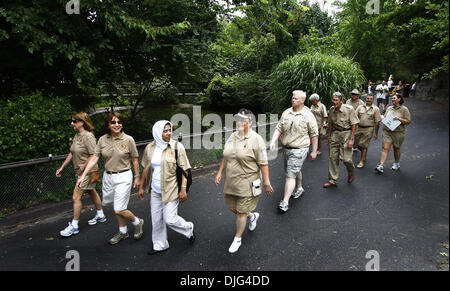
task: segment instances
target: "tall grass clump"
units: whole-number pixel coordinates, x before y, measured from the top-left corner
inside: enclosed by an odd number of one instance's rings
[[[301,90],[305,91],[308,97],[305,104],[309,105],[309,96],[314,93],[319,94],[321,101],[329,108],[332,104],[332,94],[337,91],[342,92],[348,99],[350,90],[359,87],[366,82],[363,72],[358,64],[347,58],[335,55],[327,55],[319,53],[310,53],[308,54],[299,54],[288,58],[279,64],[272,72],[270,76],[270,95],[266,100],[271,109],[280,112],[289,107],[293,90]]]

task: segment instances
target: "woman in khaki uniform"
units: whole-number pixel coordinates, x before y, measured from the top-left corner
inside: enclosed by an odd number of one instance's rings
[[[399,161],[400,159],[401,153],[400,149],[405,137],[406,129],[406,125],[410,124],[411,120],[411,116],[409,111],[407,107],[403,105],[404,101],[402,96],[399,94],[397,94],[392,97],[392,104],[394,105],[388,107],[386,111],[386,116],[390,115],[394,115],[393,119],[402,122],[394,131],[389,130],[389,128],[385,126],[383,127],[382,138],[382,150],[379,165],[374,169],[379,173],[384,173],[384,165],[386,161],[392,145],[393,145],[394,149],[394,157],[395,161],[391,169],[395,171],[400,170],[400,165]]]
[[[150,255],[165,251],[169,248],[167,236],[167,226],[173,230],[188,238],[191,244],[195,241],[194,226],[193,222],[186,222],[182,217],[178,215],[178,205],[187,200],[187,180],[182,174],[181,185],[178,185],[176,174],[177,164],[188,174],[188,171],[191,167],[183,145],[171,139],[172,133],[172,123],[166,120],[161,120],[154,124],[152,130],[154,141],[147,145],[144,151],[141,163],[144,169],[139,190],[139,195],[143,200],[144,196],[144,191],[151,194],[150,202],[152,222],[152,236],[153,248],[147,253]],[[175,149],[177,149],[178,154],[175,158]]]
[[[71,123],[75,131],[77,132],[74,137],[70,152],[60,168],[56,172],[56,177],[61,177],[61,173],[66,166],[72,161],[77,179],[80,178],[81,174],[84,170],[88,162],[93,156],[96,143],[96,138],[92,132],[94,128],[88,115],[84,112],[80,112],[72,115]],[[95,188],[96,184],[95,182],[91,184],[90,181],[91,176],[89,173],[83,180],[80,188],[75,187],[73,191],[73,208],[74,212],[73,219],[65,229],[60,231],[60,235],[66,237],[79,233],[79,227],[78,225],[81,214],[82,206],[82,196],[84,192],[88,192],[97,210],[96,216],[92,219],[88,221],[88,225],[94,225],[98,222],[105,222],[106,218],[103,212],[100,198]],[[95,163],[93,172],[96,170],[98,176],[98,168]]]
[[[327,110],[325,106],[325,105],[320,102],[320,99],[318,94],[315,93],[311,95],[309,99],[312,104],[310,108],[312,113],[317,121],[317,125],[319,130],[318,143],[317,156],[321,155],[322,151],[321,152],[322,144],[322,139],[327,137],[326,136],[327,118],[328,117]]]
[[[242,237],[248,218],[250,219],[249,230],[253,231],[260,216],[259,212],[253,212],[257,206],[262,187],[261,172],[263,177],[265,191],[268,195],[272,195],[274,191],[270,183],[268,163],[267,155],[265,147],[265,143],[261,136],[251,129],[252,116],[251,112],[245,109],[241,109],[235,116],[237,123],[237,131],[230,136],[225,145],[223,152],[223,158],[218,172],[215,178],[215,184],[218,186],[221,182],[223,171],[225,171],[226,178],[224,187],[225,201],[230,210],[236,214],[236,233],[233,241],[229,249],[229,253],[235,253],[239,248],[242,242]]]
[[[104,206],[112,204],[114,209],[119,228],[119,232],[108,242],[113,245],[129,237],[127,226],[127,221],[131,222],[135,228],[134,235],[134,239],[138,240],[142,237],[144,220],[135,216],[131,211],[127,209],[132,185],[135,188],[139,186],[140,182],[138,154],[135,142],[133,138],[123,132],[123,118],[119,113],[113,112],[108,115],[106,122],[106,127],[107,133],[100,138],[96,146],[93,158],[89,162],[86,168],[77,183],[78,188],[82,184],[83,180],[92,167],[96,164],[101,154],[104,159],[105,170],[103,174],[102,184],[103,204]],[[130,161],[132,161],[135,173],[133,185],[133,175]]]

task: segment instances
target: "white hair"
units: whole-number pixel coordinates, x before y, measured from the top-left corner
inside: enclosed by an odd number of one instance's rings
[[[295,90],[291,93],[294,95],[297,95],[304,103],[304,101],[306,98],[306,92],[305,92],[301,90]]]
[[[320,99],[319,95],[315,93],[313,93],[309,98],[310,101],[312,102],[319,101]]]

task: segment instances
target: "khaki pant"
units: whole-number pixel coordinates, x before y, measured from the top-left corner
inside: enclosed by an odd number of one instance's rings
[[[355,167],[353,163],[352,157],[353,153],[352,148],[348,149],[348,142],[351,136],[351,130],[347,131],[333,131],[330,138],[329,147],[329,173],[328,177],[330,182],[336,184],[338,183],[339,173],[339,161],[342,161],[346,167],[349,175],[353,175]]]

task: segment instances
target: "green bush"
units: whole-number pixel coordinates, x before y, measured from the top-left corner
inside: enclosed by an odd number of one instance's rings
[[[273,71],[270,77],[271,85],[271,95],[265,100],[274,111],[281,112],[290,106],[290,102],[293,90],[302,90],[306,92],[307,96],[306,104],[309,105],[309,96],[314,93],[319,94],[321,101],[329,108],[331,105],[332,93],[338,91],[349,97],[349,91],[355,88],[359,88],[361,84],[365,84],[365,78],[358,64],[347,58],[336,55],[328,55],[317,53],[311,53],[302,55],[299,54],[288,58],[277,66]]]
[[[220,75],[216,75],[211,81],[205,93],[204,103],[208,104],[215,108],[220,108],[237,109],[243,107],[254,110],[259,110],[263,109],[263,102],[262,102],[267,94],[267,89],[266,80],[257,74],[245,73],[239,73],[232,76],[227,76],[223,77]]]
[[[68,153],[71,143],[71,139],[75,133],[70,124],[70,120],[72,112],[68,98],[44,96],[38,91],[28,95],[24,95],[1,102],[0,107],[0,130],[1,134],[0,145],[0,163],[4,163],[46,157],[50,154],[55,155]]]

